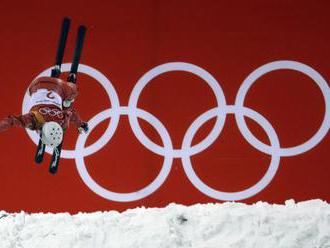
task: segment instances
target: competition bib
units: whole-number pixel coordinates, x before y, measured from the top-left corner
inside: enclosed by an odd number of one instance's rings
[[[31,105],[33,106],[43,104],[51,104],[56,106],[62,109],[62,99],[59,94],[51,90],[43,89],[39,89],[41,90],[38,90],[34,93],[31,96]]]

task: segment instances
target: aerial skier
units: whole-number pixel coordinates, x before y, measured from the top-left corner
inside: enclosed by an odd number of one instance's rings
[[[38,132],[40,138],[35,158],[36,163],[42,163],[46,145],[53,148],[53,154],[49,170],[53,174],[57,172],[62,146],[64,133],[71,123],[75,124],[79,132],[88,132],[88,123],[82,120],[72,105],[78,94],[78,91],[76,83],[78,67],[84,38],[86,30],[86,26],[80,26],[78,30],[76,46],[70,72],[68,78],[65,80],[59,78],[61,74],[61,67],[65,46],[70,24],[70,19],[64,17],[56,60],[55,67],[52,69],[50,77],[40,77],[33,80],[29,87],[28,92],[30,96],[31,104],[31,108],[28,113],[21,115],[11,115],[0,121],[0,132],[8,129],[14,126],[25,128]]]

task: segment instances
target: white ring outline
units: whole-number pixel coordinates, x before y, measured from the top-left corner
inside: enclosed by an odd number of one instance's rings
[[[318,131],[307,141],[302,144],[291,147],[281,148],[275,152],[282,156],[294,156],[305,152],[316,146],[325,136],[328,132],[330,127],[330,89],[324,78],[315,70],[309,66],[295,61],[282,60],[268,63],[254,70],[243,82],[237,94],[236,98],[235,105],[243,108],[246,95],[249,89],[257,79],[269,72],[282,69],[288,69],[300,72],[314,80],[321,90],[325,103],[325,113],[323,121]],[[246,140],[255,148],[264,153],[271,155],[274,151],[269,145],[265,144],[256,138],[252,132],[249,129],[245,121],[243,114],[237,113],[235,116],[239,129]]]
[[[218,106],[226,106],[226,100],[222,88],[218,82],[209,72],[198,66],[189,63],[179,62],[170,62],[172,63],[167,63],[157,66],[150,70],[141,77],[136,84],[133,89],[129,99],[129,109],[138,109],[137,104],[140,96],[143,90],[151,80],[164,73],[175,71],[182,71],[192,73],[205,81],[210,87],[215,95]],[[129,121],[135,135],[144,146],[151,151],[159,155],[165,156],[169,154],[175,158],[180,158],[187,155],[193,155],[202,151],[212,144],[221,132],[225,121],[226,115],[224,111],[219,111],[216,122],[212,130],[200,143],[190,147],[188,151],[184,151],[180,149],[167,150],[155,143],[147,137],[139,125],[137,117],[133,110],[130,116],[129,114]]]
[[[241,200],[248,198],[260,192],[271,182],[275,175],[278,169],[280,161],[280,156],[276,154],[272,154],[271,162],[267,171],[261,179],[254,185],[244,190],[236,192],[224,192],[216,190],[209,186],[200,179],[195,172],[192,166],[190,156],[186,156],[182,157],[182,162],[184,170],[188,178],[193,185],[200,191],[206,195],[215,199],[222,200],[230,201]],[[244,107],[238,107],[234,105],[229,105],[225,107],[226,114],[235,114],[239,112],[255,121],[265,130],[274,149],[279,149],[279,141],[276,133],[274,129],[270,123],[261,115],[257,112],[251,109]],[[214,108],[202,114],[208,117],[204,119],[204,122],[199,121],[197,124],[192,124],[190,128],[187,132],[187,134],[184,138],[183,147],[185,148],[190,146],[194,136],[198,130],[203,124],[214,116],[216,116],[219,110],[220,109]]]
[[[157,177],[148,185],[142,189],[134,192],[128,193],[117,193],[104,188],[97,183],[89,174],[85,164],[83,155],[75,159],[78,171],[80,176],[84,182],[93,192],[102,197],[106,199],[115,201],[120,202],[126,202],[138,200],[146,197],[156,191],[160,187],[161,187],[167,178],[171,170],[173,161],[173,157],[169,156],[164,156],[164,160],[162,168],[159,173]],[[128,107],[121,107],[118,112],[122,115],[128,115],[135,110],[135,115],[145,120],[154,127],[157,131],[161,130],[159,133],[160,136],[166,149],[172,150],[172,144],[171,139],[166,129],[163,125],[159,120],[149,113],[141,109],[131,109]],[[90,126],[90,133],[94,127],[107,118],[111,118],[113,115],[117,115],[118,111],[114,112],[112,109],[108,109],[97,114],[101,116],[101,119],[96,116],[90,120],[89,124]],[[89,134],[79,135],[76,146],[76,150],[82,150],[88,137]]]

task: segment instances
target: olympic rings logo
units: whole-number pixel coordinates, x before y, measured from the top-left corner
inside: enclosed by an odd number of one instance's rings
[[[131,93],[128,106],[121,106],[115,89],[110,81],[102,73],[87,65],[79,65],[79,72],[87,74],[99,82],[107,93],[112,107],[96,114],[89,122],[91,132],[99,123],[110,117],[111,121],[100,139],[85,148],[85,144],[89,134],[81,134],[77,141],[75,150],[63,150],[61,157],[69,159],[75,159],[78,172],[85,184],[94,192],[100,196],[112,201],[125,202],[138,200],[146,197],[156,191],[164,182],[168,176],[175,158],[181,159],[184,170],[191,183],[201,192],[217,200],[241,200],[251,197],[264,189],[274,177],[278,169],[281,157],[295,156],[303,153],[313,148],[325,137],[330,127],[330,89],[325,79],[315,70],[307,65],[294,61],[281,60],[268,63],[254,70],[243,82],[238,91],[234,105],[227,105],[224,93],[218,81],[208,72],[202,68],[192,64],[181,62],[166,63],[155,67],[143,75],[136,84]],[[283,148],[273,127],[267,119],[251,108],[244,106],[245,97],[253,83],[265,74],[282,69],[287,69],[297,71],[306,75],[314,81],[321,91],[325,102],[325,111],[324,118],[319,129],[310,139],[299,145]],[[254,185],[239,192],[223,192],[210,187],[198,177],[193,168],[190,157],[207,149],[219,136],[223,128],[228,114],[234,114],[239,130],[248,143],[258,150],[271,156],[270,164],[266,174]],[[172,71],[181,71],[191,73],[198,76],[206,82],[212,90],[216,99],[217,107],[209,110],[202,114],[190,125],[183,138],[181,149],[174,149],[170,135],[164,125],[152,114],[138,107],[138,101],[141,93],[151,80],[160,75]],[[89,175],[84,161],[84,157],[94,154],[105,146],[113,136],[119,123],[121,115],[127,115],[134,134],[139,141],[150,151],[164,157],[162,168],[156,178],[148,185],[142,189],[129,193],[119,193],[111,191],[101,186]],[[155,128],[162,140],[163,146],[156,144],[146,136],[139,125],[138,118],[145,120]],[[249,129],[245,121],[245,117],[252,119],[263,128],[269,139],[270,145],[264,143],[256,138]],[[217,119],[210,133],[198,144],[192,146],[192,140],[200,128],[211,118]],[[29,110],[29,95],[25,94],[22,110],[26,114]],[[27,129],[28,136],[37,144],[39,135]],[[50,75],[50,68],[41,73],[37,77]],[[63,72],[69,71],[71,64],[63,64]],[[45,150],[50,154],[50,148]]]
[[[47,107],[44,107],[39,109],[39,113],[43,114],[44,115],[48,115],[52,117],[56,117],[55,116],[59,118],[59,119],[63,119],[64,116],[63,115],[62,111],[60,111],[56,109],[51,109]]]

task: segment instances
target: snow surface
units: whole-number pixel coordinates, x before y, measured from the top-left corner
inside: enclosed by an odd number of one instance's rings
[[[106,248],[159,248],[193,247],[198,248],[243,248],[250,247],[265,248],[269,247],[284,248],[330,248],[330,204],[320,200],[315,200],[296,203],[291,199],[283,205],[272,205],[261,202],[251,205],[229,202],[221,204],[199,204],[191,206],[186,206],[171,204],[164,208],[140,208],[128,210],[122,213],[114,211],[106,212],[82,213],[71,215],[67,213],[51,214],[29,214],[24,212],[11,214],[0,211],[0,248],[59,248]]]

